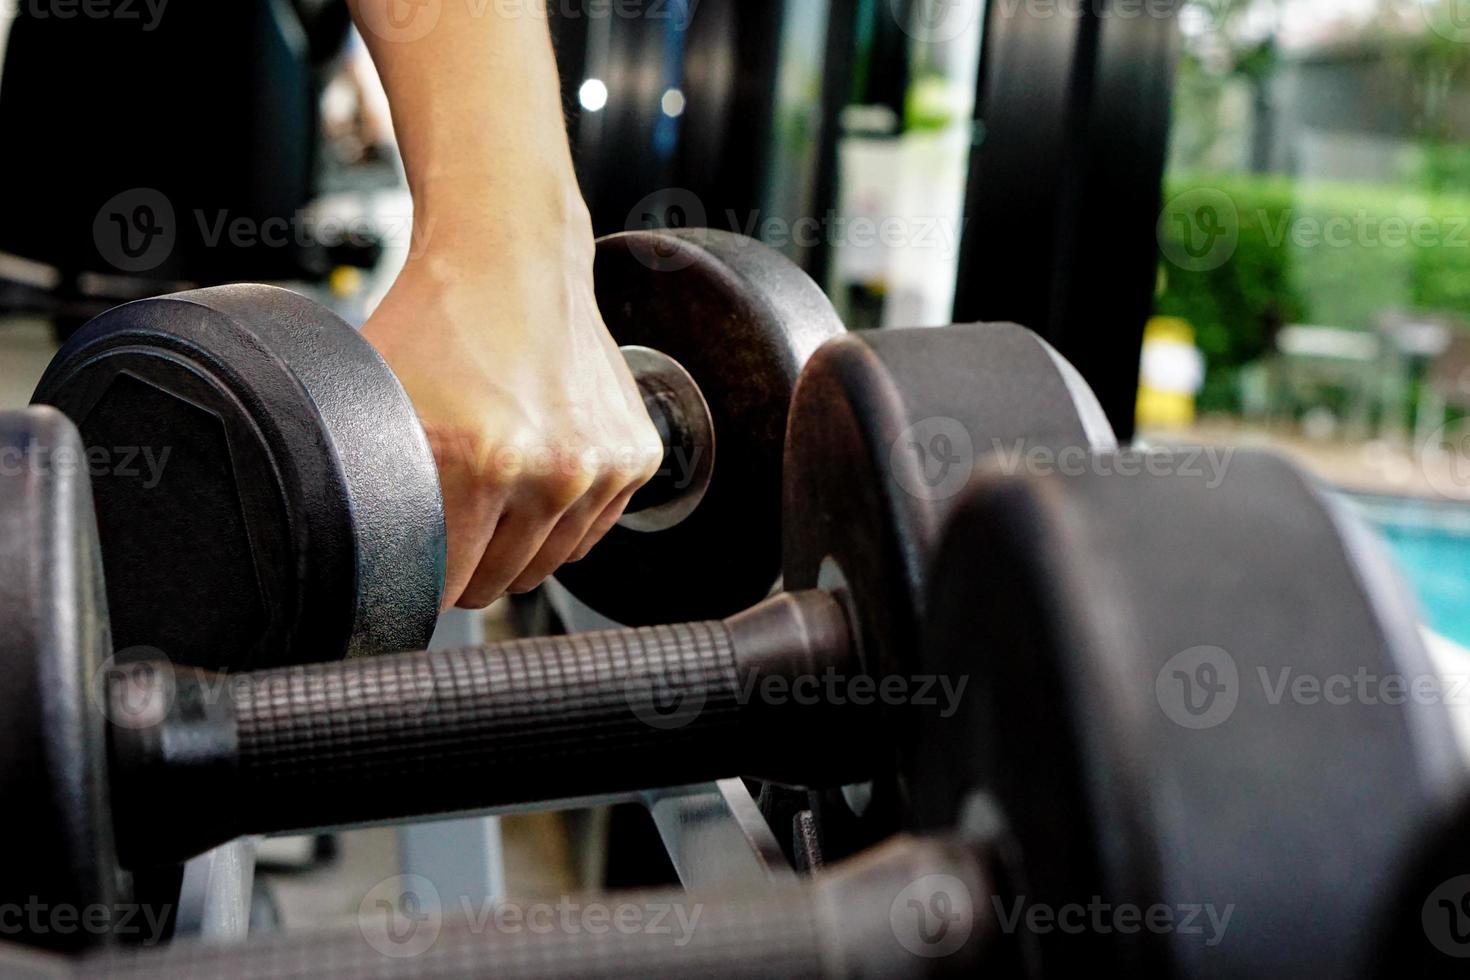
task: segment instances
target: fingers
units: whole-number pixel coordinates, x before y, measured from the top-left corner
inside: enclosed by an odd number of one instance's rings
[[[626,489],[611,501],[595,518],[580,541],[567,559],[567,562],[577,562],[583,560],[623,516],[632,497],[642,484],[639,484]]]
[[[431,430],[429,438],[438,466],[445,509],[447,548],[444,591],[441,612],[446,611],[459,603],[481,563],[487,548],[498,531],[508,494],[508,488],[489,479],[467,439]]]
[[[483,556],[479,566],[457,604],[462,609],[481,609],[486,608],[505,595],[514,581],[538,553],[551,531],[551,525],[543,518],[511,511],[503,517]]]
[[[506,593],[525,593],[539,586],[569,560],[586,554],[615,524],[632,495],[648,478],[646,465],[633,469],[620,465],[597,473],[572,467],[560,468],[549,476],[525,478],[516,486],[472,576],[458,599],[458,606],[474,609],[488,606]]]
[[[522,594],[533,590],[557,572],[572,556],[614,499],[625,495],[622,482],[603,478],[580,500],[563,514],[533,559],[508,587],[512,594]]]

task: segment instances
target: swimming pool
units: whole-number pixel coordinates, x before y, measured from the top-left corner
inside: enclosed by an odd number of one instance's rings
[[[1411,586],[1417,594],[1431,628],[1462,645],[1470,647],[1470,506],[1406,498],[1350,495],[1346,498],[1379,532],[1390,547]]]

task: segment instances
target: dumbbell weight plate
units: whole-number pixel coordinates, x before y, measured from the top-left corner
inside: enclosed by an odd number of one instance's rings
[[[894,330],[850,334],[818,351],[798,385],[792,408],[785,507],[785,584],[788,589],[843,588],[862,600],[857,607],[868,670],[875,676],[913,677],[914,647],[929,591],[928,564],[949,510],[984,457],[999,451],[1016,466],[1115,448],[1115,437],[1094,395],[1074,368],[1036,334],[1014,324],[979,324],[940,329]],[[896,786],[874,785],[870,801],[856,801],[868,818],[843,830],[855,815],[844,802],[833,800],[822,826],[825,845],[834,859],[863,848],[895,831],[902,805]]]
[[[754,605],[770,592],[780,575],[782,458],[791,395],[803,366],[820,345],[845,331],[822,291],[804,272],[775,250],[747,238],[710,229],[624,233],[600,240],[595,267],[598,305],[618,345],[646,347],[672,357],[693,377],[708,403],[716,438],[714,467],[705,496],[691,515],[675,526],[651,532],[620,525],[582,562],[563,568],[557,579],[584,603],[613,620],[630,625],[722,618]],[[674,459],[674,468],[692,474],[700,461]]]
[[[0,414],[0,653],[6,672],[0,690],[0,785],[5,788],[0,827],[5,847],[0,863],[0,905],[22,916],[29,903],[41,903],[41,916],[69,908],[79,924],[83,909],[115,909],[123,883],[115,863],[107,801],[105,742],[101,714],[92,703],[94,677],[110,654],[106,602],[92,516],[92,501],[81,441],[68,419],[52,409]],[[52,928],[33,935],[35,944],[62,950],[77,949],[101,938],[85,930]]]
[[[351,327],[314,302],[284,289],[237,284],[131,303],[99,316],[65,346],[41,380],[33,401],[57,406],[76,422],[93,457],[94,486],[115,640],[120,651],[150,647],[177,661],[211,668],[244,669],[420,648],[431,635],[442,593],[445,535],[437,472],[426,437],[400,384],[372,347]]]
[[[1419,637],[1412,606],[1369,531],[1320,496],[1292,466],[1271,456],[1238,453],[1218,475],[1194,456],[1106,459],[1071,474],[985,474],[955,513],[934,571],[937,589],[926,637],[924,670],[969,679],[970,695],[951,719],[927,710],[908,749],[920,826],[947,826],[972,790],[987,792],[1014,846],[1013,889],[1030,906],[1056,910],[1107,898],[1102,923],[1115,927],[1114,911],[1166,909],[1168,918],[1131,929],[1037,930],[1025,936],[1035,975],[1073,975],[1109,962],[1139,975],[1180,977],[1361,976],[1381,927],[1384,902],[1466,782],[1444,700],[1412,693],[1437,675]],[[941,754],[918,745],[971,745]]]

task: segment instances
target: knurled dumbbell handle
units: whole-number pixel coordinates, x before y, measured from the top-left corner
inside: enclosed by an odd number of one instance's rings
[[[335,933],[268,936],[241,946],[178,945],[156,952],[102,954],[85,961],[75,975],[90,980],[256,980],[484,980],[589,980],[595,978],[695,977],[701,980],[778,977],[924,977],[974,974],[994,945],[989,880],[976,850],[949,842],[903,838],[809,886],[786,885],[707,901],[680,893],[605,896],[541,905],[542,916],[518,906],[515,918],[478,909],[479,929],[420,912],[415,920],[400,918],[387,930],[388,909],[366,909],[359,928]]]
[[[172,686],[155,697],[169,708],[156,724],[112,726],[112,790],[121,857],[130,868],[179,859],[236,836],[341,826],[681,785],[740,775],[804,784],[854,775],[841,758],[814,763],[802,747],[840,737],[841,720],[823,706],[762,698],[764,679],[850,671],[853,658],[845,613],[835,599],[822,592],[782,596],[728,621],[516,641],[475,649],[439,651],[245,674],[226,679],[182,670],[154,672],[151,684]],[[159,800],[190,800],[189,805],[156,806]]]

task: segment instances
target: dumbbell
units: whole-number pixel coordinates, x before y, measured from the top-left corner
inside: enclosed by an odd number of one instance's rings
[[[1371,975],[1377,980],[1408,975],[1425,978],[1463,977],[1470,962],[1470,796],[1465,798],[1451,816],[1422,841],[1418,858],[1393,891],[1381,914],[1377,933],[1380,938]]]
[[[429,443],[400,384],[373,348],[337,316],[301,295],[270,287],[239,284],[125,304],[90,323],[61,350],[38,385],[33,401],[58,407],[77,423],[88,449],[117,645],[222,669],[245,669],[415,649],[427,644],[442,601],[445,530],[439,485]],[[582,600],[621,623],[638,624],[730,615],[769,594],[780,572],[781,457],[792,386],[811,352],[844,329],[817,285],[779,253],[747,238],[715,231],[658,231],[617,235],[599,242],[595,270],[598,306],[632,368],[669,455],[662,470],[594,553],[560,578]],[[699,555],[725,554],[725,560],[692,574]]]
[[[30,659],[30,681],[10,688],[22,726],[44,730],[46,718],[61,719],[54,734],[76,748],[65,767],[32,766],[25,778],[46,782],[79,779],[75,788],[40,796],[55,805],[0,815],[0,832],[51,839],[63,818],[97,829],[15,857],[19,869],[0,868],[0,900],[13,888],[49,892],[48,882],[75,881],[74,892],[108,895],[119,863],[134,869],[178,859],[241,833],[426,815],[573,795],[675,785],[743,773],[823,786],[866,777],[868,766],[856,744],[832,759],[828,722],[850,728],[849,711],[808,704],[765,705],[744,693],[761,679],[860,675],[866,649],[898,651],[901,643],[876,636],[858,585],[872,576],[854,567],[850,585],[780,597],[730,620],[506,644],[482,650],[404,655],[250,673],[231,678],[159,664],[152,672],[126,671],[103,712],[90,692],[109,647],[95,631],[70,643],[44,642],[18,630],[9,657]],[[976,446],[1024,438],[1041,447],[1090,446],[1085,417],[1099,415],[1089,391],[1068,386],[1062,363],[1042,341],[1017,326],[991,325],[839,338],[814,355],[792,401],[793,418],[820,432],[820,416],[874,417],[873,438],[897,425],[892,443],[852,442],[850,453],[875,455],[874,473],[899,460],[881,490],[895,505],[871,520],[923,520],[901,536],[913,546],[928,547],[954,494],[917,493],[908,471],[926,464],[903,434],[942,408]],[[839,406],[824,378],[847,373],[859,362],[877,386],[861,405]],[[836,488],[817,490],[787,517],[793,528],[814,526]],[[1029,377],[1030,412],[1011,406],[1015,391],[985,385],[986,376]],[[78,527],[64,535],[72,565],[90,565],[96,545]],[[65,602],[99,630],[106,622],[105,604],[95,596],[70,596]],[[831,531],[841,539],[894,537],[885,527],[845,525]],[[938,403],[931,392],[956,391],[966,376],[975,382],[962,401]],[[86,496],[85,474],[66,473],[66,495]],[[44,440],[77,447],[51,420]],[[944,356],[931,365],[912,353],[935,344]],[[44,590],[13,609],[17,617],[47,598]],[[24,564],[30,554],[17,538],[10,559]],[[659,695],[676,698],[675,711],[659,713]],[[31,534],[50,540],[42,523]]]
[[[1272,456],[1237,453],[1212,472],[1194,455],[1110,453],[1044,473],[1038,460],[1017,470],[995,457],[984,461],[953,509],[930,574],[931,594],[910,670],[970,680],[955,705],[906,704],[873,719],[904,794],[906,828],[916,836],[792,892],[779,887],[709,900],[707,929],[683,948],[660,936],[445,935],[419,958],[397,961],[361,932],[271,939],[234,949],[185,946],[156,955],[90,958],[74,968],[96,975],[469,977],[652,975],[691,968],[710,976],[816,975],[921,976],[947,971],[1055,978],[1102,967],[1162,976],[1369,975],[1394,888],[1467,787],[1447,707],[1431,698],[1324,697],[1326,678],[1434,678],[1406,597],[1369,534],[1291,466]],[[824,752],[836,764],[872,743],[842,744],[852,729],[842,728]],[[295,668],[297,677],[359,665]],[[1319,681],[1313,694],[1281,670]]]
[[[658,892],[586,896],[568,900],[571,907],[616,910],[663,924],[634,931],[608,924],[589,928],[498,928],[491,919],[482,930],[429,909],[394,921],[375,909],[360,917],[357,928],[258,937],[238,946],[182,943],[142,952],[118,950],[71,959],[0,946],[0,973],[18,980],[126,980],[207,980],[249,977],[261,980],[326,980],[371,977],[381,980],[482,980],[489,977],[526,978],[658,977],[685,974],[718,977],[931,977],[972,975],[1001,963],[1006,945],[994,922],[986,847],[959,834],[932,838],[900,838],[810,882],[703,895]]]

